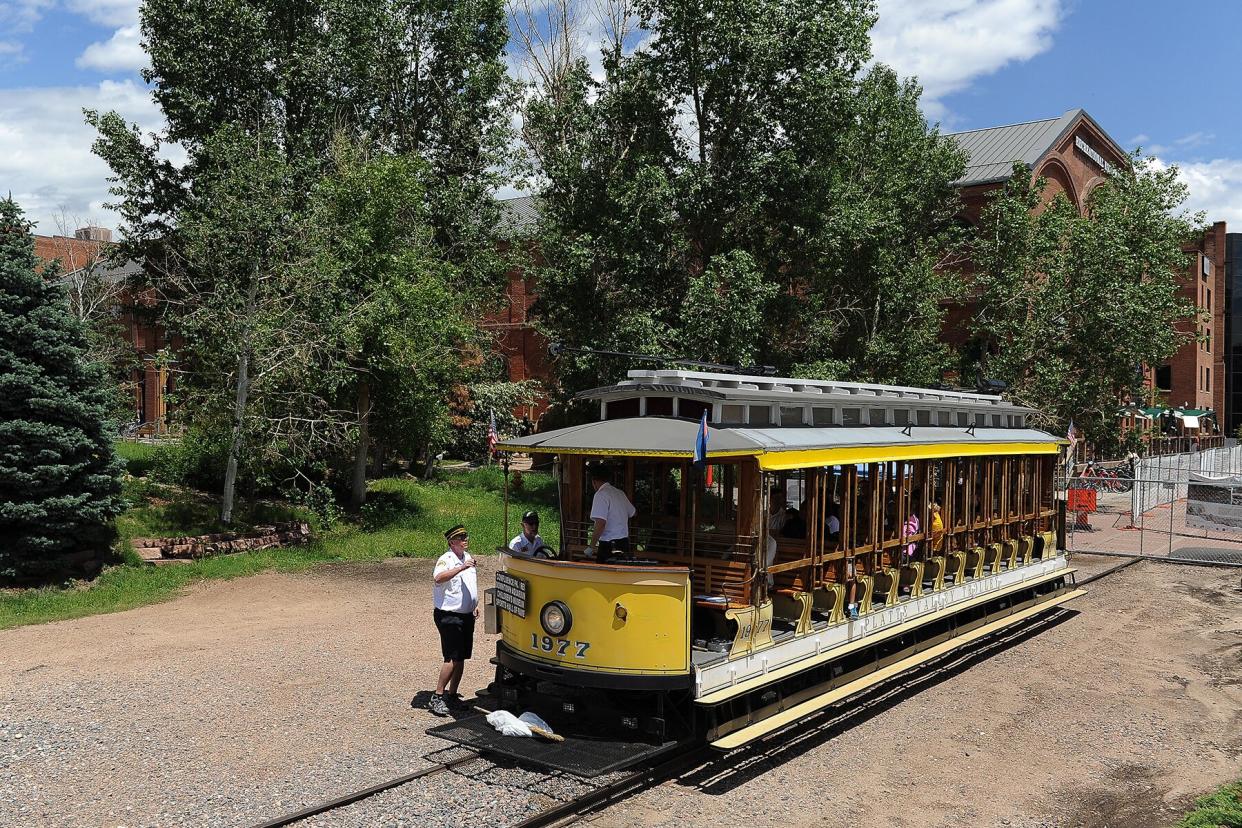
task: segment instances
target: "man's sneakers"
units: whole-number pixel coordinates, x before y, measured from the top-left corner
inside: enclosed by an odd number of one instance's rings
[[[437,694],[433,693],[427,705],[427,709],[436,716],[450,716],[450,710],[465,710],[470,709],[471,705],[463,699],[460,693],[451,693]]]

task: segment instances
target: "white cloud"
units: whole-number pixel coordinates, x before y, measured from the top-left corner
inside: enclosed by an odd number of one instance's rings
[[[1201,146],[1205,144],[1210,143],[1215,139],[1214,133],[1206,133],[1201,131],[1197,131],[1176,139],[1174,143],[1183,148],[1191,148]]]
[[[163,119],[145,87],[132,81],[105,81],[93,86],[0,89],[0,185],[6,194],[10,192],[43,234],[58,232],[54,218],[62,209],[70,215],[115,228],[118,219],[114,213],[103,208],[103,203],[113,199],[107,194],[109,170],[106,164],[90,151],[96,132],[83,121],[82,109],[114,110],[146,131],[159,130]]]
[[[147,56],[140,43],[140,33],[137,25],[119,27],[108,41],[91,43],[76,60],[75,64],[80,68],[93,68],[104,72],[137,71],[147,65]]]
[[[917,77],[924,89],[923,109],[931,118],[943,118],[947,113],[941,100],[946,96],[969,86],[975,79],[995,72],[1012,62],[1029,60],[1049,48],[1063,10],[1061,0],[887,0],[878,0],[879,19],[872,32],[873,52],[878,60],[888,64],[904,75]]]
[[[21,42],[12,40],[0,40],[0,67],[11,64],[20,63],[25,62],[24,46]]]
[[[139,16],[139,0],[68,0],[67,4],[70,11],[85,16],[93,22],[104,26],[119,27],[137,24]]]
[[[0,29],[9,33],[22,33],[29,32],[42,16],[43,11],[52,5],[53,0],[0,0]]]
[[[24,43],[15,36],[29,34],[42,16],[44,10],[52,4],[53,0],[0,0],[0,34],[4,35],[0,42],[0,68],[7,66],[26,62]]]
[[[1242,230],[1242,160],[1223,158],[1202,162],[1178,163],[1181,179],[1190,188],[1186,207],[1192,211],[1204,211],[1209,222],[1224,220],[1237,229]]]

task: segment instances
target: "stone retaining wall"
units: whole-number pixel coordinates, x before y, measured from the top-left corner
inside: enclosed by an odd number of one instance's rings
[[[132,543],[137,554],[145,560],[154,562],[172,560],[185,560],[306,543],[312,538],[311,528],[305,521],[258,527],[249,532],[237,533],[219,533],[192,537],[148,538],[133,539]]]

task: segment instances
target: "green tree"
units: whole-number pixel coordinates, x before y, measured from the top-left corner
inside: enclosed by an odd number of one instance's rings
[[[410,302],[411,320],[428,320],[422,342],[447,329],[425,311],[439,306],[450,328],[459,325],[463,307],[476,317],[498,296],[507,265],[494,240],[499,214],[493,195],[513,163],[510,119],[517,89],[505,70],[507,31],[503,0],[318,0],[312,3],[275,3],[270,0],[226,0],[205,4],[148,0],[142,6],[141,35],[152,62],[144,74],[168,123],[162,134],[145,136],[114,113],[87,113],[100,134],[94,150],[111,165],[127,240],[124,251],[161,281],[186,281],[203,272],[231,273],[241,297],[248,278],[232,263],[225,269],[194,257],[212,255],[207,245],[190,252],[184,217],[194,212],[206,239],[230,222],[223,219],[260,207],[244,193],[232,200],[241,210],[211,204],[223,192],[217,183],[232,156],[215,151],[218,138],[226,129],[263,143],[268,162],[282,164],[278,210],[255,217],[263,228],[300,227],[300,244],[317,265],[299,265],[299,271],[330,279],[362,304],[332,316],[330,298],[296,303],[283,316],[291,330],[314,323],[332,340],[331,349],[299,352],[299,366],[317,365],[299,394],[283,379],[262,396],[264,405],[240,432],[233,414],[231,431],[252,434],[250,457],[354,449],[356,466],[364,469],[373,426],[381,430],[388,447],[423,442],[427,433],[446,440],[448,431],[425,392],[442,377],[436,365],[455,355],[450,335],[432,360],[411,354],[412,338],[358,346],[360,331],[400,331],[400,302]],[[341,140],[379,156],[407,159],[393,163],[416,165],[420,204],[391,202],[392,187],[381,187],[372,197],[349,188],[377,183],[370,173],[342,177],[335,148]],[[219,423],[219,407],[194,396],[221,385],[207,382],[185,386],[179,416]],[[186,151],[188,163],[169,164],[160,149],[171,141]],[[299,222],[310,213],[335,216],[346,230],[334,240],[335,224]],[[369,197],[368,214],[354,216],[332,208]],[[349,410],[361,439],[343,439],[339,426]],[[383,252],[369,255],[359,247],[373,231]],[[281,353],[253,352],[256,359],[291,366]],[[289,250],[253,249],[254,254],[290,261]],[[419,376],[395,368],[400,362],[421,364]],[[407,219],[414,225],[380,230],[379,223]],[[386,409],[358,400],[363,394],[392,404]],[[234,363],[235,347],[224,348],[224,364]],[[257,182],[278,183],[259,169]],[[278,430],[259,428],[263,422],[282,424]],[[396,430],[421,427],[409,436]]]
[[[975,298],[972,330],[981,347],[977,368],[983,375],[1009,383],[1012,399],[1041,410],[1047,427],[1064,428],[1072,417],[1090,440],[1107,441],[1116,437],[1116,410],[1119,399],[1140,397],[1143,365],[1159,365],[1192,335],[1177,332],[1174,324],[1196,314],[1196,308],[1177,294],[1188,260],[1182,246],[1194,237],[1203,218],[1178,212],[1187,194],[1175,168],[1162,169],[1135,155],[1132,168],[1118,171],[1092,192],[1084,215],[1060,194],[1046,201],[1044,179],[1032,180],[1029,168],[1015,164],[1014,175],[986,207],[972,246]]]
[[[953,182],[963,171],[964,157],[954,142],[927,125],[918,107],[921,90],[882,65],[868,67],[873,5],[865,0],[644,0],[635,5],[641,34],[615,28],[603,55],[603,78],[593,79],[583,59],[547,60],[531,49],[539,87],[526,109],[525,137],[541,177],[540,315],[551,336],[570,344],[668,355],[680,348],[704,349],[685,356],[703,358],[739,333],[705,331],[739,321],[693,316],[697,331],[687,329],[694,301],[730,296],[746,302],[742,317],[763,319],[763,327],[715,353],[752,356],[786,371],[793,365],[838,366],[852,378],[923,382],[937,376],[946,352],[937,344],[943,299],[957,292],[953,272],[935,270],[958,206]],[[560,379],[568,391],[610,380],[619,366],[596,358],[562,361]],[[729,300],[712,303],[722,313]],[[640,36],[643,48],[628,48]]]
[[[312,280],[328,286],[325,325],[331,327],[337,340],[334,358],[344,390],[358,416],[351,479],[351,500],[356,508],[365,502],[368,460],[378,436],[380,445],[412,455],[430,452],[429,445],[447,438],[448,407],[445,389],[465,379],[463,351],[477,340],[464,294],[453,286],[462,278],[459,270],[444,259],[435,239],[427,196],[431,174],[428,164],[412,156],[367,156],[343,142],[336,149],[337,169],[320,183],[314,195],[310,226],[333,228],[331,233],[315,234],[310,245],[310,265],[316,273]]]
[[[505,69],[504,49],[508,37],[503,0],[319,0],[309,3],[281,3],[268,0],[223,0],[209,4],[148,0],[142,4],[141,31],[151,66],[143,72],[168,123],[158,142],[175,142],[186,150],[192,163],[178,170],[135,144],[135,131],[120,119],[91,115],[103,138],[98,150],[124,180],[125,199],[157,210],[123,210],[128,224],[146,226],[160,239],[169,228],[167,222],[150,223],[176,210],[202,165],[199,149],[224,125],[268,135],[297,168],[306,197],[321,175],[332,168],[332,147],[340,132],[393,154],[417,154],[429,163],[427,197],[437,242],[475,283],[495,285],[501,272],[491,235],[499,214],[492,195],[505,180],[512,154],[509,117],[517,92]]]
[[[323,283],[311,281],[315,272],[297,268],[306,224],[298,209],[297,176],[272,141],[227,128],[203,143],[202,154],[212,161],[196,183],[194,198],[179,211],[177,265],[159,269],[155,281],[170,315],[170,323],[185,342],[179,356],[184,364],[182,398],[194,401],[193,421],[219,429],[227,421],[228,437],[222,488],[221,523],[231,523],[238,474],[245,455],[280,449],[288,462],[291,449],[303,448],[306,434],[325,440],[325,431],[341,430],[339,419],[311,381],[332,344],[329,335],[316,323]]]
[[[87,335],[81,323],[72,317],[64,291],[54,272],[38,273],[31,227],[13,199],[0,200],[0,538],[0,583],[46,582],[69,576],[93,575],[99,570],[114,535],[112,519],[123,510],[120,485],[122,466],[114,454],[108,419],[112,391],[100,367],[87,358]]]

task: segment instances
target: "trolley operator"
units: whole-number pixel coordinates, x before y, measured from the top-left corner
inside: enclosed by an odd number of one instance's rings
[[[624,493],[611,484],[611,470],[603,464],[595,464],[590,470],[590,479],[595,491],[590,514],[594,524],[593,541],[596,547],[595,552],[600,563],[606,563],[615,555],[626,555],[630,553],[629,519],[635,515],[636,510]],[[587,546],[586,553],[589,557],[592,553],[591,548]]]
[[[464,668],[464,662],[471,657],[475,620],[479,615],[476,561],[468,554],[468,534],[464,526],[458,524],[445,532],[449,549],[436,563],[433,574],[434,620],[440,636],[443,660],[435,692],[428,703],[428,709],[435,715],[444,716],[449,714],[449,707],[461,708],[466,706],[458,691]]]
[[[542,538],[538,533],[539,525],[539,515],[534,511],[527,511],[521,518],[522,532],[512,539],[509,543],[508,548],[517,554],[538,558],[549,558],[549,551]]]

